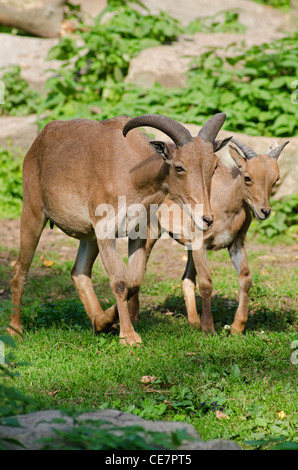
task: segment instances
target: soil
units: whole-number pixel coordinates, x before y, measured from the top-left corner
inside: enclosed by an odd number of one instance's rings
[[[187,258],[187,251],[173,239],[167,240],[158,240],[152,252],[148,265],[148,269],[156,274],[161,281],[167,278],[175,278],[180,279],[184,271]],[[75,260],[79,242],[69,237],[56,227],[51,229],[47,226],[43,232],[38,245],[38,250],[41,254],[51,252],[58,252],[63,259],[76,261]],[[9,220],[3,218],[0,222],[1,226],[0,233],[0,265],[13,264],[17,257],[19,246],[19,231],[20,223],[19,219]],[[298,243],[290,246],[283,245],[271,246],[262,245],[261,250],[264,254],[258,255],[258,259],[264,262],[264,265],[270,262],[280,265],[284,269],[288,267],[292,267],[298,263]],[[121,256],[127,256],[127,242],[125,239],[117,240],[117,247]],[[247,246],[249,254],[253,252],[260,252],[260,246],[249,242]],[[211,260],[211,269],[216,269],[217,261]],[[226,262],[231,263],[228,259]]]
[[[162,276],[164,273],[164,278],[169,277],[181,276],[184,269],[187,256],[186,250],[176,242],[171,239],[169,240],[158,240],[152,252],[152,255],[149,261],[149,266]],[[79,244],[78,240],[73,239],[64,234],[61,230],[56,227],[52,229],[46,226],[41,236],[37,249],[40,253],[53,252],[58,252],[64,260],[75,260]],[[3,218],[0,222],[0,264],[12,263],[17,257],[19,249],[19,243],[20,237],[19,233],[20,227],[20,219],[8,220]],[[121,239],[117,241],[117,248],[121,256],[127,256],[127,239]]]

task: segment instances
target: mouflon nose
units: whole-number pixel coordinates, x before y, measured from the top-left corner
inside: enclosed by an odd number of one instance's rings
[[[263,209],[262,207],[261,212],[264,214],[265,218],[268,218],[271,212],[271,209]]]
[[[213,223],[213,216],[210,218],[209,218],[205,216],[202,217],[204,223],[206,224],[209,229]]]

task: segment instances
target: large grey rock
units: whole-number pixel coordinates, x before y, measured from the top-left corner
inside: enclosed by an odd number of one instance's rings
[[[107,0],[72,0],[71,4],[76,5],[80,5],[84,21],[89,21],[99,15],[104,9],[107,5]]]
[[[230,55],[234,53],[236,48],[230,48],[227,52],[223,49],[232,44],[238,46],[242,44],[248,47],[272,41],[283,36],[285,30],[294,29],[290,21],[293,15],[284,13],[271,7],[248,0],[213,0],[186,0],[182,2],[173,0],[144,0],[144,4],[152,13],[157,14],[161,11],[166,11],[186,25],[197,17],[213,16],[221,12],[232,9],[239,12],[239,21],[247,27],[246,34],[210,33],[198,33],[192,36],[183,36],[175,43],[171,45],[160,46],[143,50],[139,55],[131,61],[126,81],[145,87],[151,87],[155,81],[166,87],[179,87],[184,85],[186,81],[186,73],[191,59],[211,48],[216,48],[218,53],[224,55]]]
[[[181,450],[242,450],[238,445],[230,441],[216,439],[205,442],[201,440],[193,426],[182,422],[148,421],[134,415],[115,410],[101,410],[92,412],[84,413],[76,417],[76,420],[84,422],[86,420],[100,420],[118,427],[135,426],[140,426],[147,431],[161,432],[169,435],[174,431],[186,429],[188,438],[189,437],[195,440],[185,440],[180,447]],[[52,438],[56,436],[53,428],[63,431],[71,430],[74,425],[74,421],[72,418],[62,414],[59,410],[48,410],[25,415],[17,416],[15,419],[19,422],[19,427],[8,426],[0,425],[0,441],[4,439],[14,439],[23,445],[21,446],[13,442],[7,442],[6,447],[11,450],[20,450],[24,447],[28,450],[37,450],[41,448],[43,444],[38,440],[46,438]],[[65,422],[56,422],[59,421],[63,420]]]
[[[13,35],[12,34],[0,34],[0,74],[2,68],[8,67],[12,65],[19,65],[21,68],[21,75],[29,84],[33,88],[41,92],[44,88],[46,80],[52,73],[47,70],[51,68],[56,69],[60,66],[60,61],[48,61],[46,60],[49,50],[54,46],[58,44],[58,39],[46,39]]]
[[[38,128],[36,120],[36,115],[28,115],[30,116],[11,117],[13,116],[0,117],[0,144],[5,147],[11,146],[13,148],[20,148],[23,152],[27,151],[33,142],[36,137],[38,133]]]
[[[199,33],[189,36],[183,35],[173,45],[163,45],[150,48],[144,50],[136,57],[131,60],[129,68],[128,74],[125,80],[129,83],[134,83],[142,87],[150,87],[156,82],[165,87],[177,87],[184,86],[186,82],[190,61],[194,58],[212,48],[216,48],[219,56],[229,56],[239,53],[238,46],[250,47],[254,45],[260,45],[265,42],[269,42],[282,37],[282,33],[271,31],[266,33],[262,31],[253,33],[240,34],[224,33]]]
[[[16,27],[38,36],[45,37],[58,37],[60,34],[60,30],[64,12],[65,0],[0,0],[0,23],[7,25]]]
[[[142,0],[142,2],[152,13],[156,14],[161,11],[166,11],[174,17],[180,20],[182,24],[187,25],[195,18],[200,17],[212,16],[224,10],[236,10],[239,14],[239,21],[247,27],[249,31],[261,31],[264,33],[272,31],[281,31],[290,25],[288,15],[271,7],[248,0],[217,0],[210,1],[210,0]]]

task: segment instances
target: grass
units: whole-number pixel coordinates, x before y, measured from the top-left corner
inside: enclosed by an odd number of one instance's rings
[[[237,306],[237,277],[225,252],[211,253],[209,257],[214,284],[213,310],[216,332],[215,336],[206,336],[187,325],[183,296],[180,284],[181,246],[171,252],[177,257],[176,276],[169,276],[160,266],[160,261],[169,258],[164,244],[151,259],[141,294],[141,309],[140,321],[136,328],[143,340],[143,346],[130,348],[120,345],[117,334],[94,335],[69,276],[73,262],[62,258],[58,250],[44,253],[44,258],[54,260],[54,264],[48,268],[43,265],[39,251],[35,256],[24,297],[23,319],[24,336],[15,353],[17,362],[30,363],[24,366],[15,366],[19,375],[12,383],[19,391],[33,400],[27,411],[57,408],[86,410],[112,408],[136,414],[147,419],[181,421],[193,424],[204,440],[219,438],[233,440],[249,450],[255,447],[245,441],[261,441],[268,438],[281,438],[292,442],[297,440],[297,365],[291,362],[291,345],[297,337],[297,285],[298,271],[290,256],[287,267],[282,268],[279,258],[274,260],[264,245],[252,245],[249,259],[254,278],[249,307],[251,313],[244,336],[231,337],[223,327],[231,322]],[[13,269],[8,262],[1,265],[2,293],[0,333],[4,331],[9,320],[10,296],[8,285]],[[106,274],[98,263],[94,268],[95,289],[105,309],[113,300]],[[8,259],[15,259],[16,252],[2,247],[2,252]],[[154,376],[152,383],[142,384],[142,376]],[[229,418],[218,419],[218,409]],[[201,304],[199,296],[197,302],[200,310]]]

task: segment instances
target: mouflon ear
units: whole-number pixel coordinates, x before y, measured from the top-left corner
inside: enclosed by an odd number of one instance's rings
[[[167,145],[167,144],[162,141],[150,141],[149,143],[156,153],[160,155],[167,163],[170,163],[169,160],[171,160],[171,153]]]
[[[230,144],[229,147],[229,151],[231,156],[239,168],[241,169],[244,167],[245,163],[245,159],[240,153],[238,149]]]
[[[216,152],[223,148],[224,146],[228,144],[228,143],[232,138],[233,136],[227,138],[219,140],[216,140],[213,145],[214,145],[214,152]]]

